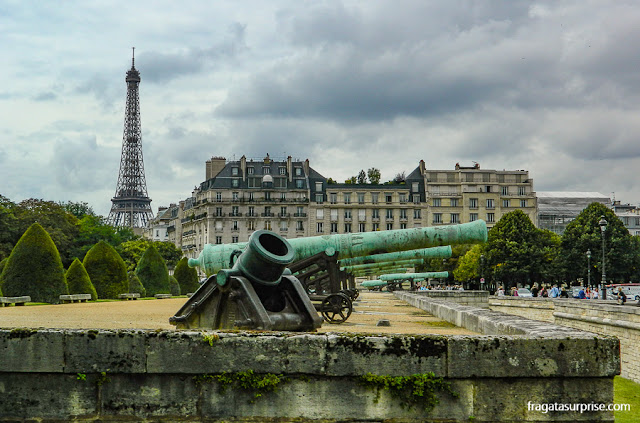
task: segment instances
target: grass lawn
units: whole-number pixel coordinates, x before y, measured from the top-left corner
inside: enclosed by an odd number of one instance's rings
[[[630,380],[617,376],[614,380],[614,403],[619,404],[630,404],[630,411],[615,411],[614,414],[616,423],[635,423],[640,421],[640,384],[634,382]]]

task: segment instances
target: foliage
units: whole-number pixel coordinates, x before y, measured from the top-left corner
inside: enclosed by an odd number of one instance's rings
[[[343,182],[346,184],[356,184],[357,180],[356,176],[353,176]]]
[[[631,240],[631,236],[620,219],[608,208],[604,205],[599,203],[592,203],[583,210],[567,227],[563,235],[561,244],[562,268],[565,278],[569,280],[575,280],[579,278],[586,278],[588,263],[586,254],[587,250],[591,251],[591,273],[592,283],[600,283],[602,270],[602,233],[598,223],[603,215],[608,223],[604,234],[605,240],[605,267],[607,279],[617,281],[628,281],[633,274],[637,274],[638,243]]]
[[[170,294],[169,277],[167,267],[164,260],[154,245],[150,245],[143,254],[136,268],[136,274],[145,288],[147,296],[153,296],[156,294]]]
[[[405,183],[406,177],[406,172],[404,171],[395,175],[395,176],[392,182],[398,184]]]
[[[124,242],[136,239],[138,238],[130,228],[115,228],[107,224],[105,217],[88,214],[81,217],[77,224],[79,232],[74,241],[74,245],[72,246],[71,253],[78,258],[83,259],[87,251],[94,245],[100,241],[104,241],[114,247]]]
[[[0,289],[2,285],[2,276],[3,270],[5,266],[8,259],[8,256],[7,258],[0,260]],[[2,296],[1,291],[0,292],[0,296]]]
[[[361,170],[358,175],[357,178],[357,184],[366,184],[367,182],[367,178],[366,174],[364,170]]]
[[[327,184],[329,185],[338,183],[330,177],[330,178],[327,179]]]
[[[82,219],[84,217],[88,215],[95,216],[93,209],[85,202],[61,202],[59,206],[62,206],[65,211],[73,215],[78,219]]]
[[[459,396],[451,388],[449,383],[429,372],[425,374],[416,374],[409,376],[399,376],[397,377],[377,375],[370,373],[360,376],[359,381],[361,385],[373,388],[376,392],[376,403],[379,398],[381,390],[388,390],[393,398],[400,401],[402,405],[411,408],[418,406],[422,407],[426,411],[430,411],[440,402],[435,391],[440,391],[448,393],[454,397]]]
[[[198,277],[196,269],[188,266],[188,261],[187,257],[183,257],[177,264],[174,271],[173,275],[176,279],[180,286],[182,292],[186,294],[187,293],[193,293],[199,288],[199,284]]]
[[[180,285],[177,280],[172,274],[170,277],[169,275],[169,289],[172,296],[180,296],[181,294],[181,289]]]
[[[550,231],[543,231],[535,228],[527,215],[520,210],[515,210],[504,215],[489,232],[488,241],[485,246],[487,271],[495,280],[503,282],[507,287],[515,285],[516,283],[527,284],[542,280],[550,275],[550,268],[556,257],[551,253],[558,247],[559,237],[551,235]]]
[[[34,223],[27,229],[13,249],[2,272],[3,286],[3,291],[6,296],[30,296],[33,302],[58,303],[60,295],[68,293],[63,266],[56,246],[49,235],[40,224]]]
[[[614,414],[616,423],[633,423],[637,422],[637,410],[640,409],[640,384],[619,376],[614,377],[614,404],[630,404],[630,410],[626,411],[615,411]]]
[[[182,256],[182,251],[172,243],[167,241],[152,241],[145,239],[137,239],[124,242],[117,247],[117,249],[125,262],[129,271],[135,270],[143,254],[150,246],[154,246],[166,262],[167,268],[174,268]]]
[[[289,379],[280,375],[270,373],[262,374],[255,374],[252,369],[243,372],[229,373],[225,372],[218,375],[200,375],[193,378],[197,384],[205,382],[211,382],[216,381],[219,385],[219,392],[222,396],[229,387],[250,393],[254,396],[249,402],[252,403],[257,399],[261,397],[266,393],[276,391],[280,384],[288,382]]]
[[[84,257],[83,264],[96,290],[98,297],[104,299],[117,299],[119,294],[128,292],[128,281],[126,267],[125,263],[115,249],[110,245],[104,241],[100,241],[90,249]]]
[[[479,244],[476,244],[459,259],[457,268],[453,272],[455,280],[464,282],[470,280],[480,277],[480,264],[481,266],[480,260],[483,250],[483,246]]]
[[[138,277],[135,273],[136,272],[129,272],[129,293],[136,293],[140,294],[140,297],[146,297],[146,290]]]
[[[71,294],[91,294],[91,300],[95,301],[98,299],[96,290],[91,281],[89,275],[83,265],[77,257],[68,269],[65,276],[66,276],[69,292]]]
[[[373,167],[369,169],[368,168],[367,175],[369,180],[371,184],[379,184],[381,178],[381,174],[379,169]]]

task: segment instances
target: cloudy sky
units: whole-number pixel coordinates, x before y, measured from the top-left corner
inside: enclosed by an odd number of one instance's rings
[[[308,158],[317,172],[340,181],[371,167],[380,168],[385,181],[402,171],[411,172],[422,158],[429,169],[448,169],[477,162],[485,169],[529,169],[536,191],[597,191],[633,205],[640,203],[640,184],[635,173],[640,165],[640,1],[465,1],[461,0],[319,1],[68,1],[54,2],[0,0],[0,193],[14,201],[32,197],[61,201],[86,201],[99,213],[107,216],[116,187],[121,150],[126,92],[125,74],[131,65],[131,46],[136,46],[136,67],[141,73],[140,93],[143,149],[148,192],[154,208],[184,199],[204,178],[204,161],[212,156],[283,157]]]

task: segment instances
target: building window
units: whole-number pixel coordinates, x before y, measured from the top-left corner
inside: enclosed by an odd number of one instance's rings
[[[407,194],[405,193],[399,193],[399,202],[402,203],[406,203],[407,201]]]
[[[239,180],[237,179],[233,179],[232,182],[232,187],[235,188],[239,187]]]
[[[493,192],[491,191],[491,187],[492,186],[489,185],[485,186],[485,192],[489,193]]]
[[[251,217],[255,216],[255,207],[253,206],[249,206],[247,216]]]
[[[330,193],[329,196],[330,204],[337,204],[337,193]]]
[[[414,219],[421,219],[421,209],[414,209]]]
[[[232,195],[232,200],[234,201],[238,201],[239,197],[239,193],[237,192],[233,192]]]
[[[387,204],[391,204],[393,201],[393,194],[391,193],[385,193],[385,201]]]
[[[316,232],[319,233],[323,233],[323,222],[317,222],[317,228]]]
[[[343,194],[344,198],[344,204],[350,204],[351,202],[351,193],[345,193]]]
[[[357,193],[358,204],[364,204],[365,202],[365,194],[363,193]]]
[[[304,206],[297,206],[296,209],[296,217],[306,217],[306,215],[304,212]]]
[[[264,166],[266,167],[263,167],[263,174],[269,174],[271,173],[271,169],[272,168]]]
[[[254,201],[254,194],[255,193],[251,192],[249,194],[249,201]]]
[[[502,207],[505,208],[509,208],[510,206],[510,201],[509,199],[506,199],[502,200]]]
[[[280,223],[280,230],[283,231],[288,231],[288,225],[286,220],[281,220]]]
[[[247,225],[247,229],[250,231],[251,231],[255,230],[255,222],[251,220],[252,221],[248,221]]]
[[[393,219],[393,209],[387,209],[386,212],[386,219]]]
[[[223,222],[221,221],[216,221],[215,226],[215,230],[218,231],[222,231],[223,229]]]
[[[248,167],[247,170],[247,174],[250,175],[254,175],[254,169],[255,171],[254,167]]]
[[[450,222],[456,224],[460,222],[459,215],[458,213],[451,213],[450,218]]]
[[[400,212],[400,219],[407,219],[407,210],[405,209],[401,209]]]
[[[264,193],[265,201],[270,201],[271,199],[271,192],[268,191]]]
[[[324,195],[320,193],[317,193],[315,196],[316,200],[316,203],[321,204],[324,202]]]
[[[434,198],[432,202],[433,202],[433,207],[441,207],[441,199],[439,198]]]
[[[280,200],[282,201],[286,201],[286,193],[284,192],[283,191],[280,195]]]
[[[372,218],[377,219],[379,219],[380,215],[379,217],[379,209],[372,209]]]
[[[372,226],[372,231],[377,231],[381,230],[379,228],[379,223],[373,223]]]
[[[472,173],[466,173],[465,176],[465,181],[468,182],[472,182],[474,181],[474,177]]]
[[[264,222],[266,223],[265,224],[264,229],[267,230],[272,230],[272,227],[271,222],[272,221],[268,220]]]
[[[279,167],[279,174],[282,175],[286,175],[286,168],[284,167]]]
[[[393,223],[387,223],[386,226],[386,230],[393,230]]]
[[[472,209],[477,209],[478,207],[478,199],[476,198],[470,198],[469,201],[469,208]]]
[[[280,217],[287,217],[287,208],[288,207],[284,206],[282,207],[281,208],[280,213]]]
[[[296,182],[296,187],[297,189],[301,189],[304,188],[304,180],[302,179],[297,179]]]
[[[378,204],[379,202],[379,193],[371,193],[372,200],[372,204]]]
[[[407,224],[405,223],[400,223],[400,229],[407,229]]]
[[[239,216],[239,207],[237,206],[232,206],[232,216]]]
[[[361,232],[365,232],[365,223],[359,223],[358,227],[358,231]]]
[[[420,195],[418,194],[414,194],[413,197],[413,203],[416,204],[420,203]]]
[[[295,175],[298,176],[302,176],[302,168],[300,167],[296,167],[295,170]]]
[[[222,207],[216,207],[216,211],[215,216],[218,217],[222,217],[223,215],[223,211]]]
[[[472,222],[478,220],[478,213],[470,213],[469,217],[469,221]]]
[[[454,198],[450,199],[450,206],[453,207],[458,207],[459,205],[458,199]]]
[[[215,243],[218,244],[222,244],[222,236],[216,236],[215,239]]]
[[[487,199],[486,202],[486,207],[487,209],[491,209],[495,208],[494,204],[494,200],[492,199]]]
[[[349,233],[352,232],[352,224],[350,223],[345,223],[344,226],[344,231],[345,233]]]
[[[442,213],[434,213],[433,216],[433,223],[442,223]]]
[[[349,209],[345,209],[344,211],[344,215],[345,219],[352,219],[352,211]]]
[[[239,241],[239,237],[237,236],[232,236],[232,243],[238,243]]]
[[[316,209],[316,219],[324,219],[324,209]]]
[[[338,231],[338,224],[336,223],[331,223],[330,226],[330,232],[333,233],[337,233]]]
[[[495,214],[493,213],[487,213],[487,222],[493,223],[494,221],[495,223]]]
[[[316,191],[322,191],[322,184],[324,183],[320,182],[317,182],[315,183]]]
[[[520,186],[519,188],[518,186],[518,195],[526,195],[526,188],[524,186]]]
[[[238,176],[239,174],[239,168],[237,167],[232,167],[231,172],[232,176]]]
[[[361,221],[365,221],[366,219],[366,210],[364,209],[359,209],[358,212],[358,220]]]
[[[527,201],[526,199],[522,199],[521,201],[520,199],[520,207],[522,208],[526,208],[527,206]]]
[[[331,209],[330,212],[330,217],[331,221],[337,221],[338,219],[338,210],[336,209]]]
[[[236,220],[234,220],[232,224],[232,230],[239,230],[238,221]]]
[[[220,192],[216,192],[216,202],[221,202],[222,200],[222,193]]]
[[[509,195],[509,188],[507,186],[503,186],[502,189],[502,195]]]
[[[417,193],[415,192],[419,192],[419,183],[417,182],[413,182],[412,185],[412,192]]]

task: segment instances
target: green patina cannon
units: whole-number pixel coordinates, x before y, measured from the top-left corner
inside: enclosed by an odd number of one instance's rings
[[[366,264],[370,264],[402,260],[417,259],[450,258],[452,254],[452,247],[448,245],[446,246],[436,247],[394,252],[390,253],[372,255],[350,258],[340,260],[340,266],[352,266]]]
[[[265,230],[261,230],[253,233],[231,269],[220,269],[216,275],[209,278],[169,321],[180,329],[192,329],[196,328],[304,331],[312,331],[321,326],[322,321],[300,283],[286,267],[294,260],[294,251],[288,241],[276,234]]]
[[[408,259],[406,260],[398,260],[385,262],[381,262],[368,264],[360,264],[342,267],[344,268],[341,269],[347,272],[354,273],[361,271],[374,270],[383,271],[390,268],[403,267],[411,267],[425,263],[423,259]]]
[[[487,238],[487,231],[486,224],[482,219],[469,223],[453,225],[371,232],[340,234],[289,239],[294,252],[293,262],[301,260],[324,252],[327,256],[334,257],[339,260],[356,257],[378,254],[427,248],[447,245],[486,242]],[[235,243],[218,245],[207,244],[197,259],[189,259],[189,266],[202,268],[209,275],[216,274],[219,270],[232,268],[236,258],[246,247],[247,243]]]
[[[448,278],[450,272],[444,271],[439,272],[408,273],[392,273],[379,276],[380,280],[388,283],[387,289],[391,291],[395,289],[402,289],[402,281],[409,281],[411,285],[411,290],[415,289],[415,281],[428,279],[429,278]]]

